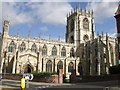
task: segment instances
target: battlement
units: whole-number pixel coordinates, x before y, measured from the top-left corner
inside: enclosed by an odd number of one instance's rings
[[[49,40],[36,37],[34,38],[29,38],[29,42],[34,42],[41,43],[54,44],[59,44],[69,46],[74,46],[74,44],[67,43],[62,41],[56,40],[51,40],[53,39]],[[28,37],[17,37],[16,35],[12,35],[8,37],[10,38],[9,39],[15,40],[18,41],[16,40],[21,41],[28,41]]]
[[[77,14],[82,15],[93,16],[93,10],[88,10],[80,8],[76,8],[76,9],[73,10],[73,9],[67,14],[67,18],[71,17],[73,15]]]
[[[3,22],[5,23],[3,24],[8,26],[10,24],[8,20],[6,20]]]

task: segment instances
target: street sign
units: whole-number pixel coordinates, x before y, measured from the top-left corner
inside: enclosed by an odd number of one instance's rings
[[[33,78],[33,74],[31,74],[30,73],[29,80],[33,80],[34,76]]]
[[[23,78],[25,78],[27,80],[33,80],[34,77],[33,74],[23,74]]]

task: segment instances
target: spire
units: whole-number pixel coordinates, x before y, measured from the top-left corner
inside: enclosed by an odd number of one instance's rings
[[[99,32],[97,32],[97,36],[99,37]]]
[[[18,29],[17,32],[17,37],[20,37],[20,33]]]
[[[51,36],[49,34],[49,42],[51,40]]]
[[[76,5],[76,12],[80,11],[78,9],[78,5]]]
[[[60,43],[60,37],[59,35],[58,40]]]
[[[41,33],[39,33],[39,40],[41,37]]]
[[[73,11],[71,8],[71,13],[72,15]]]
[[[67,14],[67,19],[69,16],[69,14]]]
[[[102,31],[102,33],[102,38],[104,35]]]
[[[78,5],[76,5],[76,11],[78,9]]]
[[[117,11],[115,12],[115,16],[116,15],[120,14],[120,2],[119,0]]]
[[[30,37],[30,29],[28,32],[28,40]]]
[[[108,34],[106,32],[106,45],[108,42]]]

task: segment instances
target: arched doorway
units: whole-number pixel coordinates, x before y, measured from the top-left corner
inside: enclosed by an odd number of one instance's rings
[[[78,73],[81,75],[83,75],[82,64],[83,63],[79,62],[78,67]]]
[[[30,67],[29,63],[28,65],[26,65],[24,69],[24,73],[32,73],[33,69],[31,65]]]

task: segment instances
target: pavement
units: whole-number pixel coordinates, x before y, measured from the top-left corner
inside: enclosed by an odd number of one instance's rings
[[[29,82],[29,88],[25,88],[25,90],[34,90],[49,89],[56,90],[56,88],[62,90],[60,89],[64,89],[67,90],[65,89],[74,90],[78,89],[81,90],[120,90],[120,85],[119,81],[107,81],[103,82],[96,82],[80,83],[73,83],[75,84],[67,83],[59,84],[51,83],[35,82]],[[21,90],[20,85],[20,81],[12,80],[2,79],[4,80],[0,81],[0,90]],[[111,88],[113,89],[110,89]]]
[[[20,81],[16,80],[12,80],[4,79],[1,81],[0,82],[0,88],[3,88],[2,89],[3,90],[21,90],[20,85]],[[59,86],[68,85],[72,85],[70,84],[61,84],[51,83],[37,82],[31,82],[30,80],[29,85],[30,88],[25,88],[25,90],[35,90],[36,88],[36,90],[44,88],[47,88],[55,86]],[[0,89],[0,90],[1,90],[1,89]]]

